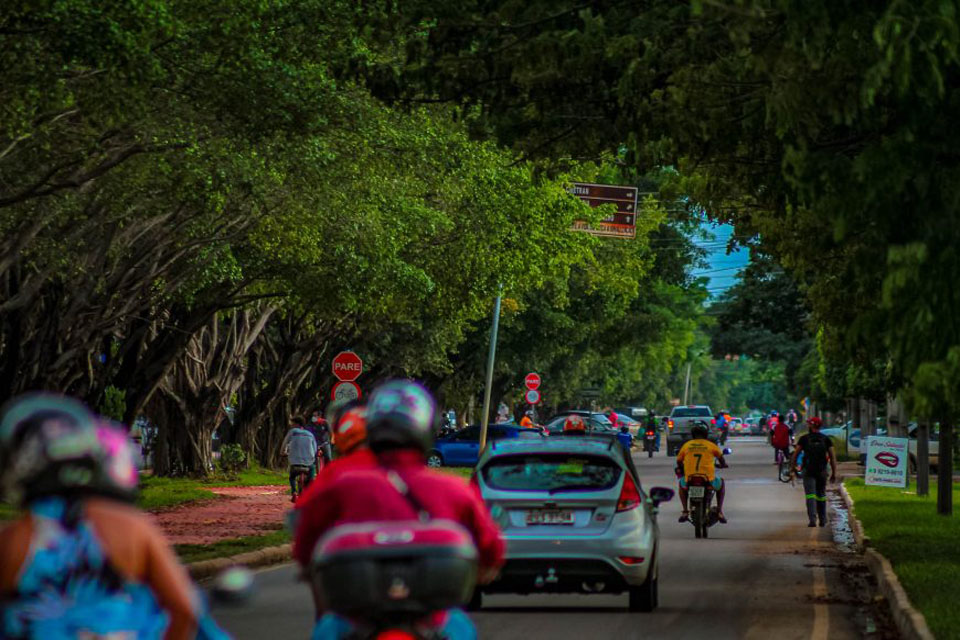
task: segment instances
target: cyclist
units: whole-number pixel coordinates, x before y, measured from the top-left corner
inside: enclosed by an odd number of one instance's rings
[[[810,432],[800,437],[791,460],[791,479],[793,478],[799,457],[802,453],[802,470],[809,527],[826,526],[826,489],[829,463],[829,481],[835,483],[837,469],[832,440],[821,432],[822,420],[817,417],[812,417],[806,421]]]
[[[771,444],[774,449],[775,463],[777,464],[790,457],[790,446],[792,442],[792,432],[787,423],[780,419],[775,415],[771,417]]]
[[[76,400],[49,394],[29,394],[15,399],[5,408],[0,425],[0,479],[7,499],[23,508],[24,514],[0,532],[0,638],[163,638],[172,639],[225,637],[205,615],[187,574],[151,519],[131,505],[139,481],[131,442],[119,427],[98,419]]]
[[[719,466],[724,469],[727,465],[722,452],[717,445],[708,440],[708,429],[701,424],[697,424],[692,427],[691,432],[692,439],[684,443],[677,455],[677,471],[679,478],[679,490],[682,507],[682,513],[678,522],[687,522],[689,518],[687,485],[690,475],[703,475],[712,483],[717,497],[718,518],[721,523],[728,523],[723,511],[725,492],[725,483],[716,473],[715,461],[719,461]]]
[[[291,502],[296,502],[298,497],[297,484],[297,478],[305,469],[309,475],[302,489],[304,489],[316,475],[317,442],[312,433],[305,429],[303,418],[299,416],[293,416],[290,421],[290,429],[282,442],[282,451],[288,458],[288,462],[290,467],[289,478],[291,489]]]
[[[460,478],[425,467],[425,456],[432,446],[436,407],[431,395],[417,383],[394,380],[383,385],[371,395],[366,414],[368,444],[377,459],[377,468],[351,470],[342,474],[319,491],[303,508],[294,539],[293,558],[304,568],[308,567],[315,544],[329,529],[342,524],[416,519],[418,510],[426,511],[434,519],[447,519],[461,524],[471,533],[478,552],[480,571],[478,580],[484,584],[494,578],[503,562],[505,547],[501,534],[478,494]],[[476,637],[473,625],[461,611],[451,611],[446,615],[440,637]],[[352,624],[334,615],[326,615],[319,621],[314,638],[340,638],[350,635]]]

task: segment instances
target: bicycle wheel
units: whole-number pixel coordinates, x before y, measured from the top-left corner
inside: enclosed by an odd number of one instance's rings
[[[786,483],[790,482],[790,467],[791,465],[789,460],[784,460],[780,462],[778,469],[778,478],[780,482]]]

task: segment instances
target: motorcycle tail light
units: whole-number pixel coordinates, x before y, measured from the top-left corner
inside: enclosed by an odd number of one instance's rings
[[[616,512],[625,512],[636,508],[640,505],[641,497],[636,485],[629,474],[625,474],[623,486],[618,500]]]
[[[406,631],[400,630],[387,630],[376,635],[376,640],[416,640],[416,636]]]
[[[619,556],[618,559],[623,563],[627,565],[635,565],[642,564],[646,558],[642,557],[624,556]]]

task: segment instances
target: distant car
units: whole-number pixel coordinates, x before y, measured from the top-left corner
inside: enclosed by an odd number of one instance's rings
[[[480,425],[472,425],[436,440],[433,449],[427,454],[427,465],[431,467],[450,466],[475,466],[479,458]],[[539,435],[536,431],[520,427],[513,424],[497,423],[488,426],[488,439],[492,442],[505,439],[518,438],[522,432],[526,431]]]
[[[759,418],[752,417],[748,417],[745,422],[749,435],[762,435],[762,430],[759,424]]]
[[[486,450],[479,463],[476,479],[481,494],[503,533],[507,543],[506,562],[497,580],[478,589],[473,605],[482,606],[482,594],[505,593],[627,593],[630,611],[652,611],[658,604],[659,548],[660,533],[656,517],[658,503],[671,499],[673,490],[657,486],[645,494],[632,460],[611,434],[579,436],[559,436],[537,440],[517,439],[499,440]]]
[[[729,429],[729,433],[732,435],[745,435],[744,423],[742,419],[737,417],[730,418]]]
[[[602,413],[583,410],[570,410],[559,414],[550,419],[544,426],[551,434],[562,432],[564,423],[567,417],[571,415],[580,415],[586,422],[588,431],[597,432],[616,433],[611,421]]]
[[[708,405],[688,405],[674,407],[668,420],[667,445],[667,456],[675,456],[682,444],[691,438],[691,430],[695,423],[703,424],[708,430],[710,440],[717,442],[718,436],[713,415]]]

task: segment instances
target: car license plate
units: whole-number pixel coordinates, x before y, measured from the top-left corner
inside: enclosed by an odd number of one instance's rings
[[[705,486],[695,486],[689,488],[689,498],[701,499],[705,497]]]
[[[528,511],[526,521],[528,525],[572,525],[574,522],[574,515],[572,511],[566,510],[552,510],[544,509],[542,510],[532,510]]]

